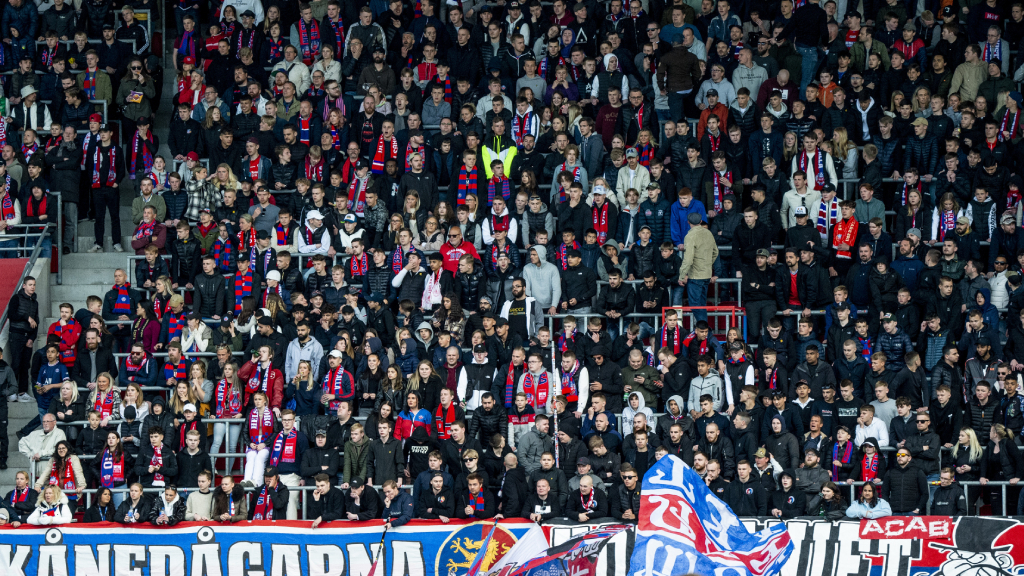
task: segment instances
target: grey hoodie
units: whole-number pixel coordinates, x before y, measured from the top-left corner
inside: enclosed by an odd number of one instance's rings
[[[717,370],[710,369],[708,375],[703,377],[698,374],[691,380],[688,402],[688,407],[692,410],[699,410],[700,400],[700,396],[707,394],[711,395],[713,400],[713,406],[715,411],[720,411],[723,406],[723,382]]]
[[[529,257],[523,267],[522,275],[526,283],[526,294],[535,298],[537,304],[541,309],[546,310],[558,303],[561,297],[561,288],[560,277],[558,268],[547,260],[547,247],[540,245],[534,245],[529,249],[536,251],[541,263],[540,268],[529,261]]]

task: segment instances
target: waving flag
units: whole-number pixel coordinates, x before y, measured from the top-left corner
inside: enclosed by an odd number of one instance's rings
[[[605,525],[574,537],[559,545],[548,548],[543,537],[543,531],[538,528],[537,532],[539,540],[531,539],[529,533],[518,541],[516,545],[502,558],[488,574],[488,576],[547,576],[561,574],[570,574],[574,576],[594,576],[599,554],[611,538],[620,533],[632,529],[630,525]]]
[[[730,508],[709,490],[697,473],[676,456],[664,456],[645,475],[642,486],[640,514],[629,572],[630,576],[660,576],[691,573],[702,574],[734,574],[744,576],[770,576],[779,574],[794,549],[785,525],[780,523],[754,534],[749,533]]]
[[[488,555],[489,546],[499,521],[495,519],[486,537],[483,541],[478,551],[467,572],[466,576],[477,576],[481,569],[485,560]]]

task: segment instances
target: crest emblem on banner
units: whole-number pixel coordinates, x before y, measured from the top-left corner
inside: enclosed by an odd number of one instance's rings
[[[474,560],[493,524],[492,522],[477,522],[462,527],[451,534],[444,542],[437,552],[435,567],[437,575],[457,576],[465,574]],[[486,571],[505,555],[513,546],[517,542],[517,538],[509,531],[499,524],[496,529],[489,544],[480,571]]]

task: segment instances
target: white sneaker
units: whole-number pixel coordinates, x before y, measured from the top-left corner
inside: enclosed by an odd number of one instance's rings
[[[98,244],[94,244],[94,246],[87,251],[90,253],[98,253],[103,252],[103,248],[102,246]]]
[[[8,403],[9,402],[17,402],[17,394],[13,394],[9,396],[7,398]]]
[[[34,400],[31,396],[26,393],[22,393],[18,395],[18,399],[17,399],[19,403],[30,403],[34,401]]]
[[[124,250],[120,243],[115,243],[113,246],[113,250],[116,252],[120,252],[118,253],[124,252]]]

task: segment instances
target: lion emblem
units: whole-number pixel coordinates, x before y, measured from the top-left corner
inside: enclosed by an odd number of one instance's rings
[[[448,576],[455,576],[459,570],[467,571],[480,549],[484,540],[475,540],[468,538],[455,538],[450,544],[448,550],[454,556],[461,556],[461,561],[454,558],[449,558],[446,565]],[[481,570],[487,570],[511,548],[496,539],[492,539],[489,544],[482,563]]]

